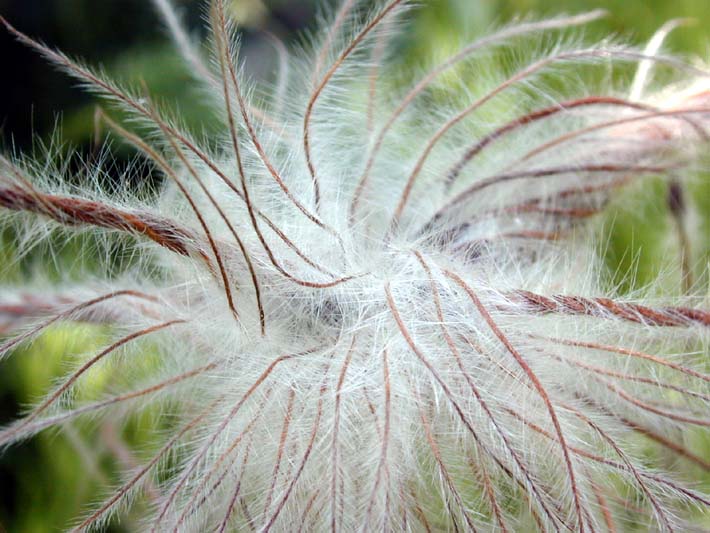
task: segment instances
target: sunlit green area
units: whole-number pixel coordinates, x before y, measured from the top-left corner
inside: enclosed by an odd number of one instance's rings
[[[102,488],[117,480],[117,472],[131,467],[150,450],[151,435],[165,422],[146,412],[127,427],[114,427],[109,419],[92,424],[67,423],[58,431],[46,431],[23,445],[11,447],[0,459],[0,482],[4,494],[0,500],[0,531],[36,533],[62,530],[86,509],[87,502],[95,502]],[[472,37],[512,18],[531,14],[541,16],[582,11],[602,7],[610,14],[584,31],[588,37],[625,36],[642,45],[667,19],[689,18],[686,24],[669,35],[665,49],[702,60],[710,57],[710,36],[706,33],[710,18],[707,0],[588,1],[582,0],[424,0],[413,12],[413,22],[402,45],[402,63],[411,65],[424,64],[445,57],[457,49],[465,36]],[[161,104],[173,109],[194,132],[208,134],[220,126],[211,117],[205,96],[191,85],[191,74],[171,47],[165,34],[150,29],[155,20],[146,6],[135,8],[133,14],[146,13],[127,45],[111,33],[115,8],[106,8],[105,21],[94,5],[122,4],[121,0],[59,0],[56,11],[67,32],[81,32],[85,50],[95,43],[106,55],[89,54],[91,62],[100,61],[107,72],[135,87],[144,83]],[[667,185],[659,180],[619,197],[598,224],[607,237],[601,250],[608,267],[608,283],[624,291],[641,291],[661,277],[653,290],[670,296],[684,291],[680,278],[680,250],[675,222],[668,208]],[[5,424],[49,390],[75,357],[97,352],[109,337],[103,327],[63,325],[54,327],[37,341],[18,350],[0,365],[0,417]],[[43,278],[51,280],[72,271],[77,278],[96,267],[81,250],[94,245],[84,239],[74,239],[44,264],[41,249],[20,261],[16,256],[13,234],[0,232],[0,283],[18,285],[31,278],[41,269]],[[304,24],[312,30],[312,2],[234,0],[233,10],[256,43],[259,29],[277,30],[286,41],[297,42]],[[98,101],[76,95],[73,81],[63,78],[67,88],[57,90],[57,101],[67,105],[58,127],[62,141],[89,153],[96,137],[104,134],[94,119]],[[710,178],[699,174],[683,191],[693,218],[688,226],[692,272],[702,273],[710,261]],[[104,365],[86,378],[86,394],[111,389],[112,365]],[[47,142],[58,118],[51,112],[34,120],[35,132]],[[182,6],[196,32],[200,22],[200,0],[182,0]],[[710,459],[710,439],[700,431],[690,438],[694,452]],[[106,531],[134,531],[134,513],[121,514],[121,524]],[[692,290],[700,296],[710,293],[710,281],[698,275]],[[134,155],[124,146],[116,146],[118,167]],[[15,8],[24,0],[0,0],[0,15]],[[297,4],[298,15],[286,25],[283,21],[290,4]],[[44,83],[39,73],[30,82],[16,79],[12,83]],[[61,77],[53,72],[47,82],[52,88]],[[6,147],[13,132],[1,129]],[[254,74],[269,79],[269,71],[259,71]],[[659,455],[658,450],[649,445],[649,456]],[[143,344],[149,361],[151,346]],[[475,73],[463,73],[475,83]],[[44,103],[37,110],[52,109]],[[707,486],[709,479],[697,479]]]

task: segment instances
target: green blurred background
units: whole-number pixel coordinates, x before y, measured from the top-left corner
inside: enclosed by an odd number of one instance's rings
[[[173,102],[189,125],[209,128],[199,121],[206,111],[190,85],[190,77],[169,42],[148,0],[0,0],[0,13],[20,29],[90,63],[102,65],[109,73],[132,83],[143,79],[162,102]],[[155,428],[154,421],[138,420],[127,429],[106,426],[92,433],[78,423],[64,428],[65,432],[39,436],[0,457],[0,531],[37,533],[62,530],[114,475],[116,470],[130,465],[136,448],[146,448],[146,438]],[[402,50],[406,62],[423,62],[439,52],[446,55],[459,44],[461,35],[474,35],[518,15],[533,14],[540,16],[583,11],[599,7],[607,8],[609,15],[586,30],[589,36],[621,35],[643,44],[666,20],[687,16],[697,21],[676,31],[667,39],[667,50],[708,59],[710,4],[707,0],[613,0],[592,2],[587,0],[421,0]],[[93,149],[95,100],[76,88],[76,84],[0,31],[0,55],[4,82],[0,83],[0,133],[5,149],[31,150],[39,138],[47,141],[58,128],[62,140],[87,155]],[[638,199],[626,199],[626,209],[613,209],[607,220],[613,220],[605,256],[609,266],[610,282],[626,290],[641,288],[666,270],[678,271],[677,239],[673,238],[673,220],[668,213],[665,185],[659,182]],[[74,355],[99,347],[107,332],[92,327],[66,326],[53,329],[30,348],[22,350],[0,365],[0,423],[6,423],[50,386]],[[260,30],[271,31],[286,42],[296,42],[314,25],[316,0],[233,0],[233,10],[244,24],[244,54],[249,65],[261,65],[251,74],[268,79],[274,53]],[[700,273],[710,258],[710,180],[699,177],[685,192],[697,218],[691,237],[693,264]],[[13,260],[12,235],[0,228],[0,284],[20,283],[33,268]],[[205,35],[201,27],[203,0],[178,0],[179,7],[195,35]],[[122,526],[111,526],[110,531],[132,531],[133,515],[122,515]],[[119,151],[115,164],[117,174],[127,165],[132,153]],[[677,276],[663,283],[661,292],[674,293],[680,290]],[[696,291],[707,295],[708,280],[700,278]],[[68,262],[74,253],[70,246],[60,254],[59,267],[64,256]],[[90,262],[73,268],[91,270]]]

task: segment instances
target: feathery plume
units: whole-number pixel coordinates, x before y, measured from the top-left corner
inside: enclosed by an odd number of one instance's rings
[[[710,375],[705,372],[710,319],[707,299],[693,295],[687,255],[683,258],[684,295],[664,300],[617,291],[604,282],[598,226],[607,205],[624,190],[642,190],[651,179],[667,179],[673,216],[683,217],[682,186],[700,170],[710,124],[708,72],[658,52],[665,36],[678,22],[666,24],[644,51],[611,42],[585,43],[565,35],[604,14],[599,12],[512,24],[466,45],[401,90],[390,79],[392,40],[411,9],[408,0],[381,1],[369,12],[358,0],[345,0],[309,54],[288,56],[280,42],[281,65],[271,101],[255,97],[255,86],[241,71],[237,32],[224,0],[209,1],[210,59],[202,58],[168,0],[154,0],[180,53],[214,101],[224,136],[208,144],[194,138],[155,104],[145,88],[127,90],[104,75],[31,38],[0,17],[5,30],[145,126],[141,136],[100,113],[110,132],[137,149],[166,179],[154,199],[141,200],[71,183],[70,176],[24,157],[0,158],[0,208],[27,247],[55,235],[84,231],[108,241],[126,239],[139,259],[123,273],[33,293],[30,287],[6,287],[0,306],[0,357],[63,320],[108,323],[116,337],[69,372],[28,414],[0,430],[0,445],[5,447],[75,419],[109,417],[118,422],[153,406],[180,419],[168,434],[157,434],[154,454],[139,464],[129,453],[122,482],[77,520],[74,531],[97,530],[143,495],[149,504],[141,531],[623,531],[639,524],[650,530],[689,531],[710,499],[677,469],[649,460],[648,443],[695,469],[709,470],[709,463],[680,436],[710,427]],[[629,88],[575,81],[608,65],[638,64],[638,75]],[[120,358],[114,389],[94,398],[76,394],[92,370]],[[674,73],[675,85],[650,89],[654,68]],[[474,72],[473,82],[447,89],[442,76]],[[158,359],[150,370],[139,365],[148,343]],[[489,52],[509,56],[492,70]]]

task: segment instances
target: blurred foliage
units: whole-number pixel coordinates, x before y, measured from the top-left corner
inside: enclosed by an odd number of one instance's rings
[[[191,74],[173,50],[164,33],[154,31],[158,22],[146,0],[0,0],[0,12],[22,28],[94,63],[100,61],[107,72],[133,86],[144,81],[161,103],[178,110],[181,118],[191,129],[208,134],[216,131],[203,95],[191,88]],[[98,488],[115,479],[117,468],[126,468],[117,459],[115,446],[138,447],[145,453],[151,435],[165,420],[147,413],[121,432],[114,428],[91,432],[80,424],[67,425],[61,432],[46,432],[0,457],[0,483],[4,488],[0,503],[0,531],[34,533],[62,530],[96,497]],[[644,43],[668,18],[689,17],[697,21],[671,33],[666,49],[707,58],[708,41],[705,29],[710,21],[707,0],[645,0],[426,0],[414,13],[415,18],[402,44],[402,62],[420,65],[452,53],[465,36],[473,36],[516,16],[533,13],[542,16],[603,7],[610,15],[585,30],[592,37],[604,37],[613,33]],[[64,110],[60,138],[88,152],[97,133],[94,118],[97,101],[73,88],[73,83],[3,37],[0,48],[17,66],[12,77],[4,83],[0,112],[6,146],[15,141],[20,148],[30,146],[30,130],[47,138],[55,125],[55,112]],[[604,252],[610,270],[609,283],[626,290],[638,290],[668,271],[677,273],[679,252],[666,202],[666,186],[659,181],[641,191],[630,190],[602,223],[609,230]],[[0,422],[6,423],[48,389],[76,354],[94,352],[107,337],[102,327],[64,326],[53,329],[3,363],[0,378]],[[233,0],[234,13],[248,29],[244,41],[245,56],[265,54],[257,29],[268,29],[288,41],[298,40],[298,32],[313,21],[315,1],[265,0]],[[701,267],[710,260],[710,180],[700,176],[686,190],[697,215],[697,224],[692,228],[693,262]],[[20,282],[34,269],[13,259],[12,234],[0,234],[0,283]],[[200,35],[201,0],[178,1],[196,35]],[[67,246],[49,269],[61,269],[82,255],[76,251],[87,243],[76,242]],[[691,437],[692,448],[707,456],[710,449],[707,432]],[[111,382],[104,368],[90,379],[91,387],[101,389]],[[678,275],[669,277],[663,291],[679,292]],[[131,531],[132,516],[121,516],[124,529]],[[118,155],[128,160],[132,153],[123,147]],[[706,278],[697,284],[702,287],[710,285]],[[74,265],[79,271],[92,265]],[[268,71],[254,74],[268,77]]]

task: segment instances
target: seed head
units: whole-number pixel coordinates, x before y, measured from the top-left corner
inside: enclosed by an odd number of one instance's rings
[[[101,113],[99,117],[115,136],[136,148],[164,176],[164,184],[150,201],[72,184],[68,175],[23,157],[3,158],[0,163],[0,208],[15,221],[26,248],[60,227],[99,236],[108,244],[127,236],[137,259],[127,271],[32,295],[26,286],[9,290],[0,310],[7,330],[17,330],[0,348],[2,355],[63,320],[109,322],[117,338],[79,364],[27,416],[0,430],[0,443],[7,445],[86,416],[122,420],[151,408],[177,417],[169,432],[155,435],[155,450],[77,522],[76,530],[96,529],[140,496],[150,503],[142,531],[624,531],[638,524],[650,530],[683,531],[695,524],[692,510],[710,505],[710,496],[692,487],[682,473],[710,466],[685,440],[690,431],[709,427],[710,375],[703,372],[710,322],[707,301],[689,294],[662,301],[639,294],[624,295],[605,284],[598,229],[606,206],[626,190],[642,192],[651,179],[668,179],[674,206],[682,202],[682,186],[700,170],[710,122],[706,71],[657,52],[662,36],[643,51],[609,42],[585,43],[564,35],[602,15],[598,12],[509,25],[468,44],[402,88],[392,41],[407,19],[408,1],[389,0],[368,11],[356,0],[345,0],[307,53],[284,55],[273,87],[256,87],[241,70],[236,33],[222,0],[209,3],[211,61],[203,59],[184,32],[168,0],[155,0],[180,51],[213,104],[223,135],[207,140],[194,138],[155,104],[146,90],[128,91],[102,74],[32,40],[3,20],[8,31],[141,123],[141,135]],[[586,82],[590,70],[640,63],[633,89]],[[116,376],[110,394],[94,398],[76,394],[94,369],[111,364]],[[653,68],[673,72],[677,85],[650,89]],[[657,449],[678,459],[680,467],[649,459],[648,444]],[[103,168],[94,164],[86,172],[97,177]]]

